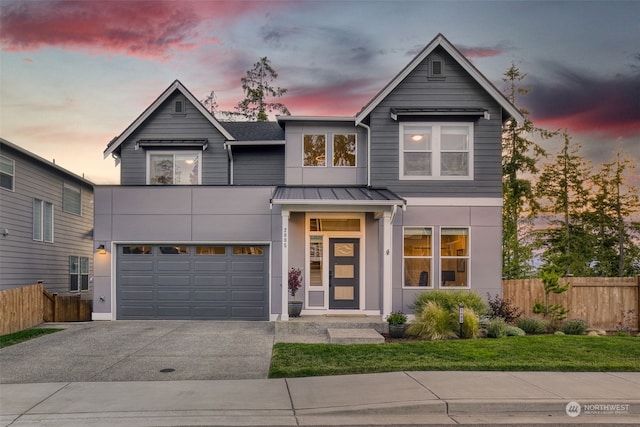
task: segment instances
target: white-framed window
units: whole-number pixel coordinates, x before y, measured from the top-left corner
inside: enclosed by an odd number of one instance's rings
[[[82,215],[82,206],[81,189],[66,183],[64,183],[63,188],[63,211],[77,215]]]
[[[473,179],[473,123],[467,122],[405,122],[400,124],[400,180],[468,180]]]
[[[201,182],[201,151],[147,151],[147,184],[154,185],[199,185]]]
[[[308,167],[325,167],[327,164],[327,157],[326,134],[305,134],[303,137],[303,166]]]
[[[470,285],[469,277],[470,243],[470,231],[468,227],[442,227],[440,230],[440,282],[441,288],[468,288]]]
[[[69,288],[71,292],[80,292],[89,290],[89,257],[69,256],[69,282],[70,286]]]
[[[357,159],[356,152],[357,148],[356,139],[356,134],[333,134],[333,167],[355,167]]]
[[[433,229],[430,227],[403,227],[403,287],[418,287],[431,288],[434,286],[433,281]]]
[[[2,188],[10,191],[14,191],[15,175],[15,164],[14,160],[4,156],[0,156],[0,188]]]
[[[33,199],[33,240],[37,241],[41,241],[49,243],[53,243],[54,239],[54,219],[53,204],[39,199]]]

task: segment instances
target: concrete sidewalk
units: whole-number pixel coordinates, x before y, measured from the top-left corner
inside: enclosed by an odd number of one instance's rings
[[[436,372],[428,371],[304,378],[194,381],[82,382],[18,384],[0,384],[0,420],[2,426],[129,426],[246,425],[265,426],[282,425],[495,425],[585,424],[594,425],[638,425],[640,421],[640,373],[480,372]]]

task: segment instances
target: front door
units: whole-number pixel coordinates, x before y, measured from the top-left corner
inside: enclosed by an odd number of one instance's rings
[[[329,238],[329,309],[359,309],[359,238]]]

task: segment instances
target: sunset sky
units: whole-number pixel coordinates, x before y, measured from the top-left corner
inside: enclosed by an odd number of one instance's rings
[[[583,155],[594,162],[609,161],[617,148],[622,148],[640,162],[640,1],[334,1],[82,0],[76,1],[0,0],[0,136],[100,185],[119,182],[119,169],[102,154],[108,142],[122,131],[177,78],[200,100],[215,89],[221,109],[231,109],[242,97],[240,78],[261,56],[267,56],[279,74],[276,84],[289,90],[281,100],[294,115],[354,115],[426,45],[440,32],[462,51],[487,78],[503,90],[502,75],[512,62],[528,75],[523,84],[533,91],[519,102],[528,109],[535,124],[549,129],[568,128],[573,140],[583,145]]]

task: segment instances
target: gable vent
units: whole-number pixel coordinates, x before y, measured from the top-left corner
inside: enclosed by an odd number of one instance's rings
[[[432,61],[431,62],[431,76],[436,77],[440,77],[444,76],[444,66],[443,61],[439,60],[434,60]]]
[[[185,113],[184,112],[184,106],[183,101],[179,100],[177,101],[175,101],[174,108],[174,113],[179,114]]]

